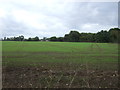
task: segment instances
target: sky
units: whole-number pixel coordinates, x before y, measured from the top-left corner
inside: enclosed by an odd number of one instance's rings
[[[79,31],[80,33],[85,32],[90,33],[88,32],[95,33],[102,30],[108,30],[111,28],[118,27],[118,3],[116,2],[74,2],[59,0],[0,0],[0,28],[2,35],[1,37],[11,37],[16,36],[23,35],[27,38],[29,37],[33,37],[37,36],[41,38],[46,37],[51,37],[53,36],[62,37],[66,34],[73,30]]]

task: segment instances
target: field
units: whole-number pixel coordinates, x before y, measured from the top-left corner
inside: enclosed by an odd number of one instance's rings
[[[3,88],[114,88],[118,87],[118,44],[106,43],[90,43],[70,42],[27,42],[7,41],[3,41],[2,44],[2,62],[3,68],[2,66],[3,72],[3,79],[2,84],[3,82]]]

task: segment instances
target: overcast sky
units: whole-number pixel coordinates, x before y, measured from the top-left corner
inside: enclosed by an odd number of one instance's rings
[[[76,30],[80,32],[90,32],[95,33],[102,30],[108,30],[113,27],[117,27],[118,23],[118,3],[116,2],[70,2],[58,0],[0,0],[0,30],[2,30],[2,37],[8,37],[15,36],[24,35],[26,38],[31,37],[39,36],[40,38],[45,37],[57,36],[58,37],[63,36],[68,33],[72,30]]]

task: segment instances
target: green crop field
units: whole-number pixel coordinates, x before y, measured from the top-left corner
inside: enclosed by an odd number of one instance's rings
[[[70,88],[84,88],[82,87],[91,88],[106,88],[117,87],[118,83],[118,44],[108,43],[92,43],[72,42],[27,42],[23,41],[19,42],[15,41],[3,41],[2,44],[2,55],[3,75],[3,87],[11,87],[9,88],[16,87],[21,87],[28,88],[26,87],[39,88],[57,88],[61,87]]]

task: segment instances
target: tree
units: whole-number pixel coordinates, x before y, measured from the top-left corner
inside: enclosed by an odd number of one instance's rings
[[[77,31],[71,31],[69,35],[70,39],[70,42],[79,42],[80,37],[80,33]]]
[[[64,41],[69,42],[70,41],[69,34],[65,34],[64,38],[63,39]]]
[[[105,30],[101,30],[100,32],[94,33],[80,33],[77,31],[70,31],[70,32],[69,34],[65,34],[64,37],[58,37],[54,36],[49,38],[44,37],[44,38],[40,40],[45,41],[47,40],[52,41],[57,41],[64,42],[62,41],[67,42],[94,42],[109,43],[107,42],[116,43],[120,43],[120,29],[118,28],[111,28],[109,31]],[[37,37],[31,38],[31,37],[27,39],[26,38],[25,40],[23,35],[16,37],[11,37],[7,38],[9,37],[5,37],[1,40],[4,41],[24,41],[22,40],[27,41],[39,41],[39,37],[35,36]]]
[[[6,41],[7,39],[5,36],[3,40]]]
[[[78,41],[83,42],[95,42],[95,38],[94,35],[96,34],[92,33],[81,33],[80,36],[80,40]]]
[[[63,39],[63,37],[59,37],[58,36],[57,41],[63,42],[64,37]]]
[[[110,42],[110,37],[109,32],[105,31],[101,30],[103,31],[98,32],[95,36],[96,42],[106,43]]]
[[[79,42],[80,37],[80,33],[77,31],[70,31],[70,33],[69,34],[65,34],[64,39],[64,41],[73,42]]]
[[[118,28],[112,28],[109,30],[110,40],[111,42],[116,43],[120,43],[120,29]]]
[[[35,36],[37,37],[33,38],[33,41],[39,41],[39,37]]]
[[[27,41],[32,41],[31,37],[30,39],[29,37]]]
[[[42,41],[46,41],[48,39],[45,37],[43,37]]]
[[[14,41],[20,41],[20,38],[18,37],[14,37]]]
[[[7,38],[7,41],[10,41],[10,38]]]
[[[49,39],[51,41],[57,41],[57,38],[54,36]]]
[[[24,40],[24,36],[22,35],[20,36],[19,37],[19,41],[23,41]]]

